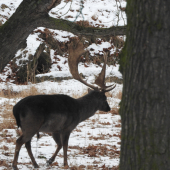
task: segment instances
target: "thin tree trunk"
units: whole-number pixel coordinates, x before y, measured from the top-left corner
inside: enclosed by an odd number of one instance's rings
[[[121,66],[120,68],[123,73],[123,94],[120,108],[120,112],[122,120],[121,147],[120,170],[170,170],[170,80],[169,76],[170,70],[170,13],[169,6],[170,8],[170,1],[161,0],[152,0],[148,1],[144,0],[132,0],[127,2],[127,16],[128,20],[127,33],[127,40],[121,56]]]

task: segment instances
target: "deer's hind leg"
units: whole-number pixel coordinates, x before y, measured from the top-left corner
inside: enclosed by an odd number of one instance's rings
[[[35,133],[31,133],[33,134],[26,135],[22,134],[16,141],[16,146],[15,150],[13,163],[12,166],[14,170],[18,170],[17,165],[17,163],[19,155],[20,150],[22,145],[25,143],[26,148],[31,159],[33,163],[34,167],[34,168],[38,168],[38,166],[34,158],[31,150],[31,146],[30,141],[31,143],[31,138],[33,137]]]
[[[52,163],[55,159],[58,153],[62,147],[62,141],[61,143],[60,133],[52,133],[52,136],[55,141],[57,144],[58,145],[56,150],[52,157],[47,161],[47,165],[53,164]]]
[[[40,168],[39,167],[37,163],[35,160],[35,159],[32,153],[31,146],[31,140],[27,142],[26,141],[25,146],[30,157],[33,165],[35,169],[36,168]]]
[[[13,163],[12,166],[14,170],[18,170],[17,165],[17,163],[19,155],[20,150],[22,145],[25,143],[23,139],[23,135],[21,135],[16,141],[16,146],[15,150]]]
[[[20,150],[22,145],[25,143],[26,148],[31,159],[33,164],[34,168],[38,168],[38,166],[33,156],[31,149],[31,145],[30,143],[33,136],[38,132],[39,128],[38,126],[35,130],[35,128],[25,128],[27,127],[26,125],[28,124],[24,123],[26,124],[22,126],[22,133],[23,133],[16,141],[16,147],[15,151],[14,158],[12,166],[14,170],[18,170],[17,165],[17,163],[19,155]]]

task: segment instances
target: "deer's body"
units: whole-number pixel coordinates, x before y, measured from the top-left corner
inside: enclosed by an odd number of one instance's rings
[[[31,140],[33,136],[37,133],[42,132],[51,132],[54,139],[58,146],[55,152],[51,158],[47,162],[49,165],[53,162],[59,150],[63,147],[64,155],[64,165],[68,165],[67,160],[67,154],[68,142],[71,131],[81,122],[94,115],[97,110],[104,111],[110,111],[110,108],[108,104],[106,99],[105,92],[112,90],[115,86],[113,87],[105,85],[105,72],[107,59],[104,55],[105,61],[102,70],[95,82],[100,88],[97,87],[86,82],[79,76],[78,71],[78,61],[81,55],[84,51],[83,43],[79,42],[77,38],[75,38],[75,43],[74,41],[70,44],[69,49],[69,56],[68,58],[70,71],[74,78],[86,85],[94,90],[90,92],[86,95],[78,99],[72,98],[66,95],[44,95],[30,96],[23,99],[16,104],[13,109],[13,113],[16,119],[18,127],[21,127],[22,131],[22,135],[18,138],[16,142],[16,146],[13,163],[13,169],[18,170],[17,166],[17,162],[21,146],[25,143],[26,148],[34,166],[34,168],[38,168],[38,165],[35,160],[32,153],[31,148]]]
[[[56,132],[64,129],[69,127],[73,122],[71,120],[76,119],[75,123],[79,121],[78,110],[78,104],[77,100],[70,97],[66,95],[38,95],[36,96],[30,96],[25,98],[15,105],[13,109],[14,117],[15,115],[18,127],[21,127],[24,131],[25,127],[24,129],[25,126],[30,126],[30,124],[34,125],[34,124],[38,125],[37,130],[37,131],[42,132]],[[32,129],[31,127],[30,130]]]
[[[38,166],[32,154],[30,144],[31,139],[36,133],[41,132],[50,132],[58,145],[57,150],[47,163],[51,164],[53,162],[57,154],[63,145],[64,153],[64,165],[67,165],[67,153],[68,141],[71,131],[81,122],[94,115],[97,110],[106,111],[110,111],[110,108],[106,100],[106,96],[105,96],[104,92],[95,91],[91,91],[91,92],[84,96],[78,99],[75,99],[66,95],[42,95],[30,96],[23,99],[16,104],[13,109],[13,113],[16,119],[18,127],[21,127],[23,133],[16,142],[16,157],[15,155],[16,160],[13,164],[13,168],[16,169],[15,162],[17,161],[20,148],[25,143],[28,152],[33,163],[34,167],[39,167]]]
[[[67,129],[67,130],[71,132],[77,125],[79,123],[94,115],[95,112],[102,109],[102,105],[101,101],[106,101],[106,97],[104,95],[100,95],[100,93],[95,91],[91,91],[90,93],[78,99],[75,99],[69,96],[65,95],[43,95],[29,96],[23,99],[15,105],[13,109],[13,113],[16,119],[18,127],[21,127],[24,135],[24,130],[28,131],[26,127],[29,126],[30,131],[36,131],[33,133],[40,132],[59,132]],[[106,105],[106,109],[105,107],[103,111],[109,111],[110,109],[109,105]],[[35,124],[37,128],[37,130],[33,130],[34,126]],[[104,100],[101,99],[103,96]]]

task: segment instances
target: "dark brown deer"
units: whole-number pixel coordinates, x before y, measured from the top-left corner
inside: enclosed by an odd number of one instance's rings
[[[99,87],[89,84],[82,79],[79,75],[78,70],[78,64],[80,56],[85,52],[83,48],[82,42],[74,40],[71,43],[69,47],[69,59],[68,57],[70,71],[73,77],[74,78],[91,88],[93,90],[86,95],[80,98],[75,99],[66,95],[59,94],[53,95],[43,95],[29,96],[21,100],[14,106],[13,111],[18,127],[21,127],[22,134],[16,141],[16,145],[13,163],[12,165],[14,170],[18,170],[17,166],[17,162],[21,146],[25,143],[25,146],[32,161],[34,168],[38,168],[39,167],[34,158],[31,149],[31,140],[34,135],[40,132],[48,132],[52,133],[52,136],[58,146],[55,152],[51,158],[47,162],[47,164],[51,164],[54,161],[57,154],[63,146],[64,158],[64,166],[68,166],[67,159],[67,154],[68,142],[70,134],[76,127],[79,123],[94,115],[97,110],[108,112],[110,108],[107,102],[107,99],[104,93],[111,90],[116,86],[105,86],[105,72],[107,59],[106,55],[102,70],[95,82]]]

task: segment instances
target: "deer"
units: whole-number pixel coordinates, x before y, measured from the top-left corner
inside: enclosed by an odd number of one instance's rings
[[[24,143],[34,168],[39,168],[39,167],[33,155],[31,148],[31,139],[36,133],[38,138],[40,132],[51,133],[53,138],[57,145],[56,151],[54,153],[51,158],[47,161],[47,165],[52,164],[61,148],[63,147],[64,163],[64,167],[68,167],[67,156],[68,143],[71,132],[75,129],[78,124],[83,121],[94,115],[97,110],[107,112],[111,110],[111,109],[107,101],[106,92],[110,91],[115,88],[115,85],[107,86],[105,84],[105,74],[107,58],[105,52],[104,59],[104,63],[102,69],[100,73],[96,79],[94,84],[90,84],[86,81],[79,75],[78,68],[79,59],[86,51],[81,41],[76,39],[76,40],[70,42],[70,45],[68,45],[69,54],[68,59],[68,63],[70,71],[74,79],[79,81],[91,89],[89,93],[82,97],[75,99],[67,95],[60,94],[46,95],[48,94],[29,96],[24,98],[19,101],[13,108],[13,114],[16,120],[17,126],[21,128],[22,134],[16,141],[16,145],[12,167],[14,170],[18,170],[17,163],[21,147]]]

